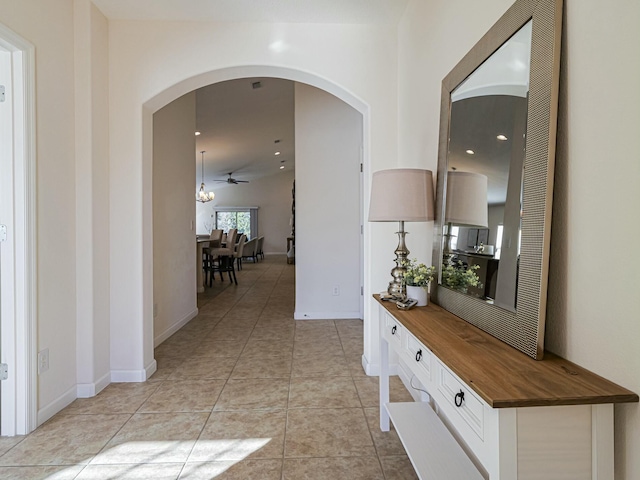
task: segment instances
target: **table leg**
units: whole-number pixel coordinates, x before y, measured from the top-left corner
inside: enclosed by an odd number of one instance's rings
[[[204,292],[204,287],[203,264],[203,243],[198,241],[196,252],[197,258],[196,258],[197,286],[197,292],[200,293]]]
[[[390,427],[390,422],[389,415],[384,405],[389,402],[389,350],[388,343],[381,335],[380,348],[380,365],[379,388],[380,421],[380,427],[382,431],[389,431]]]

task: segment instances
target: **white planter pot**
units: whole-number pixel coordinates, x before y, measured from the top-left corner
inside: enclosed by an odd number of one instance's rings
[[[417,300],[417,306],[426,306],[428,303],[428,289],[424,287],[414,286],[406,286],[407,297]]]

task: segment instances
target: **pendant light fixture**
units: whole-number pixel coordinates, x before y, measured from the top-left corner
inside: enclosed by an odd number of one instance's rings
[[[201,178],[202,182],[199,190],[196,194],[196,199],[198,202],[205,203],[213,200],[216,195],[212,192],[206,192],[205,188],[204,177],[204,155],[205,151],[201,151],[202,158],[201,161]]]

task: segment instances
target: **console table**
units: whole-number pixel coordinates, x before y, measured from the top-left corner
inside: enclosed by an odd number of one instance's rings
[[[564,359],[546,352],[543,360],[536,361],[435,305],[404,311],[374,295],[380,305],[381,367],[380,374],[380,428],[387,432],[392,421],[419,478],[434,480],[463,479],[518,480],[564,478],[569,479],[614,480],[613,449],[614,430],[613,407],[615,403],[638,402],[638,395]],[[419,383],[429,398],[424,402],[389,403],[389,354],[394,351],[410,371],[415,387]]]

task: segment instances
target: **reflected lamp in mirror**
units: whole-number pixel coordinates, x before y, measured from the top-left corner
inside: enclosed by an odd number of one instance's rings
[[[482,227],[488,227],[488,208],[487,197],[488,181],[487,176],[472,172],[450,171],[447,175],[445,214],[445,223],[447,223],[447,232],[443,234],[445,243],[444,248],[444,254],[451,254],[452,225]]]
[[[406,295],[403,279],[405,270],[405,263],[410,252],[406,247],[405,240],[404,222],[425,222],[434,220],[434,199],[433,176],[431,171],[420,169],[392,169],[375,172],[372,177],[371,196],[368,221],[373,222],[399,222],[398,234],[399,240],[398,245],[395,251],[396,257],[395,261],[396,265],[391,271],[392,279],[389,284],[385,298],[404,299]]]

